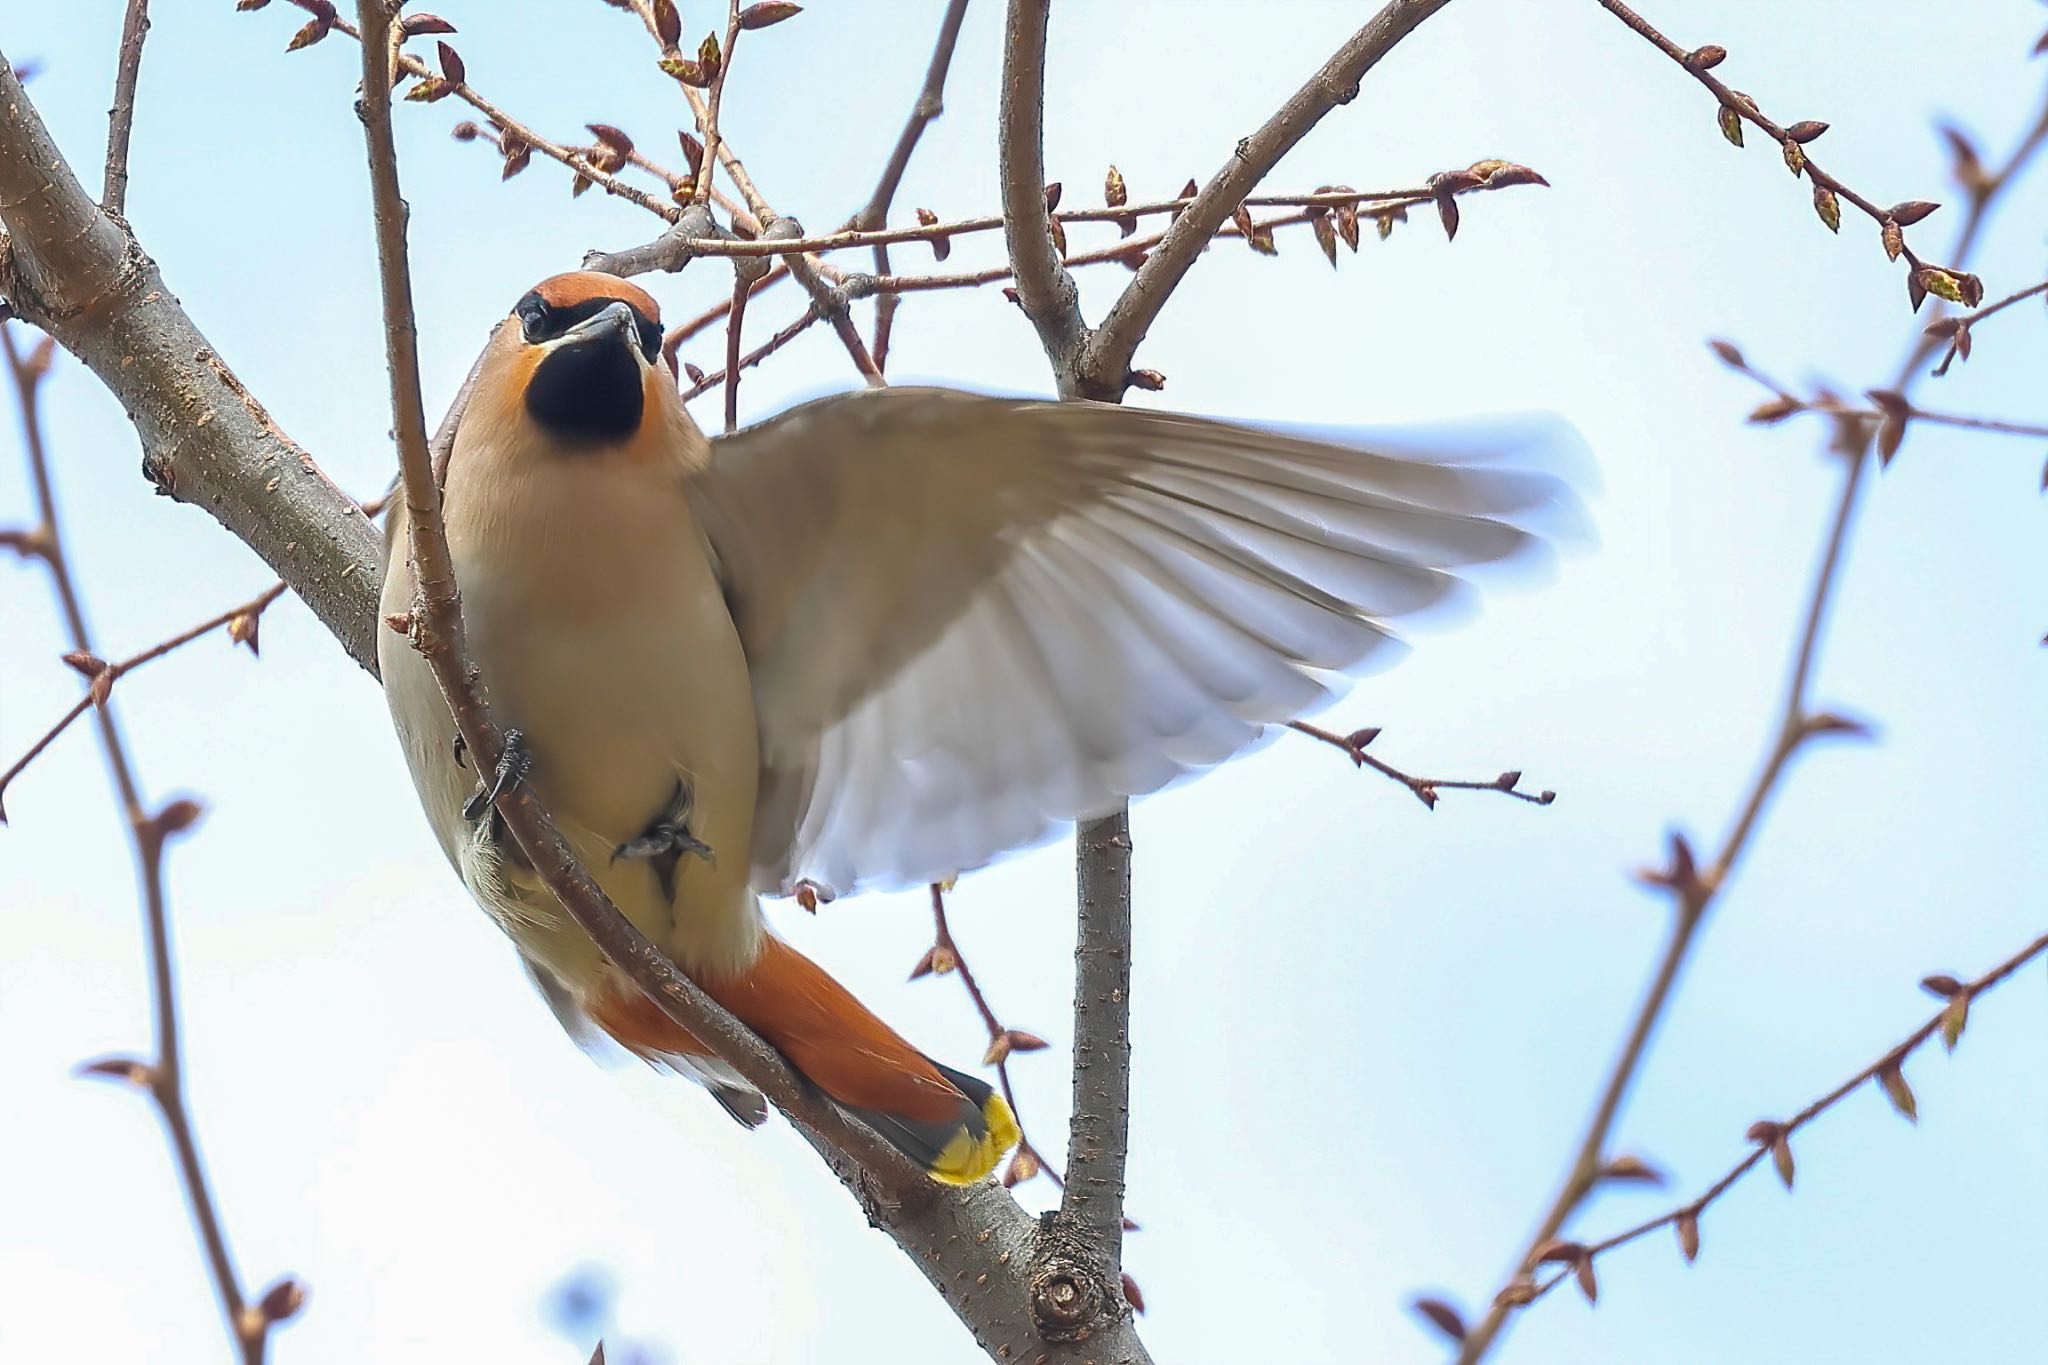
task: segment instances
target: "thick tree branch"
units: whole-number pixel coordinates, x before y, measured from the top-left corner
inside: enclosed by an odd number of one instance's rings
[[[180,307],[153,263],[129,234],[87,197],[53,142],[4,54],[0,54],[0,227],[0,289],[17,315],[45,330],[92,369],[130,415],[142,444],[144,472],[161,492],[204,508],[280,573],[358,662],[374,671],[374,600],[379,558],[375,533],[353,499],[335,487],[257,402]]]
[[[1129,1114],[1131,949],[1132,945],[1131,874],[1132,848],[1127,811],[1084,825],[1077,838],[1077,930],[1074,1005],[1075,1026],[1070,1143],[1062,1205],[1063,1219],[1085,1233],[1115,1267],[1120,1268]]]
[[[1077,361],[1074,382],[1091,397],[1106,398],[1123,392],[1137,348],[1176,287],[1220,227],[1279,160],[1331,110],[1354,99],[1364,75],[1398,43],[1450,0],[1391,0],[1262,126],[1242,142],[1189,208],[1177,218],[1087,342]]]
[[[1034,1308],[1048,1332],[1063,1338],[1091,1340],[1106,1359],[1147,1359],[1137,1335],[1121,1261],[1124,1185],[1129,1130],[1131,889],[1128,807],[1076,829],[1077,909],[1074,1038],[1067,1172],[1060,1211],[1048,1221],[1033,1263]],[[1000,93],[999,170],[1006,236],[1018,301],[1040,337],[1063,398],[1086,397],[1075,385],[1075,362],[1089,332],[1079,310],[1077,291],[1052,242],[1041,152],[1048,0],[1010,0]],[[1121,385],[1106,398],[1121,398]]]

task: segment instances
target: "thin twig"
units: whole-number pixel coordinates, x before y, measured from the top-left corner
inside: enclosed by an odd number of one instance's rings
[[[1958,355],[1967,360],[1973,339],[1972,326],[2027,299],[2048,293],[2048,280],[2043,280],[1971,312],[1940,318],[1929,324],[1926,330],[1928,335],[1947,339],[1948,345],[1943,357],[1932,372],[1935,377],[1945,376]]]
[[[1278,161],[1334,108],[1355,98],[1364,75],[1398,43],[1449,0],[1391,0],[1256,132],[1239,142],[1225,164],[1166,232],[1162,241],[1119,296],[1077,360],[1076,383],[1089,397],[1106,398],[1125,391],[1136,350],[1171,295],[1216,232]]]
[[[740,0],[729,0],[726,35],[716,74],[699,119],[699,125],[705,150],[700,173],[696,177],[691,201],[700,206],[707,205],[715,176],[714,168],[722,148],[720,114],[724,89],[736,55],[737,38],[740,31]]]
[[[1813,714],[1807,696],[1870,455],[1873,434],[1866,422],[1837,433],[1845,465],[1842,486],[1827,529],[1819,567],[1807,603],[1775,735],[1720,852],[1709,866],[1698,868],[1684,839],[1673,836],[1670,865],[1651,878],[1674,894],[1675,911],[1671,932],[1648,990],[1556,1196],[1483,1320],[1461,1338],[1460,1365],[1470,1365],[1486,1356],[1512,1311],[1526,1301],[1543,1253],[1599,1182],[1609,1135],[1705,915],[1748,844],[1793,755],[1812,737],[1851,728],[1833,716]],[[1999,172],[1987,177],[1971,198],[1952,253],[1954,261],[1969,260],[1992,205],[2048,137],[2048,105]],[[1891,388],[1902,393],[1939,343],[1925,333],[1916,339]]]
[[[1973,1001],[2048,951],[2048,935],[2040,936],[1977,979],[1962,984],[1945,977],[1928,977],[1922,984],[1945,998],[1944,1007],[1885,1053],[1785,1120],[1760,1120],[1749,1131],[1752,1149],[1694,1199],[1593,1243],[1553,1242],[1542,1259],[1567,1262],[1567,1268],[1548,1280],[1528,1285],[1516,1295],[1530,1301],[1544,1296],[1563,1279],[1583,1274],[1579,1266],[1664,1226],[1676,1228],[1682,1253],[1689,1262],[1698,1255],[1701,1213],[1769,1157],[1789,1188],[1791,1178],[1790,1136],[1866,1085],[1875,1081],[1893,1106],[1910,1120],[1917,1120],[1918,1103],[1902,1072],[1903,1062],[1939,1033],[1951,1052],[1964,1031]]]
[[[378,571],[377,537],[354,501],[340,492],[243,384],[215,344],[196,327],[126,224],[110,216],[85,192],[4,54],[0,54],[0,193],[9,250],[0,250],[0,288],[14,313],[42,328],[91,368],[127,413],[141,444],[144,476],[161,492],[204,509],[271,565],[360,664],[375,669],[375,595],[366,590]]]
[[[88,1065],[86,1073],[119,1076],[145,1089],[155,1103],[172,1143],[182,1182],[228,1328],[245,1365],[261,1365],[273,1316],[264,1310],[285,1300],[266,1293],[262,1308],[252,1312],[243,1292],[208,1180],[183,1088],[181,1037],[167,903],[161,874],[165,840],[198,817],[197,804],[180,800],[153,814],[145,809],[112,705],[103,700],[95,710],[102,746],[136,854],[142,886],[155,1020],[155,1059],[151,1062],[110,1061]],[[64,546],[39,410],[40,382],[48,370],[50,351],[47,341],[25,358],[19,351],[11,324],[0,323],[0,347],[15,386],[40,520],[33,537],[49,572],[76,653],[91,656],[92,642]]]
[[[1336,748],[1345,753],[1357,766],[1370,768],[1407,788],[1426,808],[1434,809],[1440,792],[1449,790],[1493,791],[1536,805],[1547,806],[1556,800],[1556,792],[1546,789],[1534,793],[1518,790],[1523,773],[1512,769],[1491,780],[1447,779],[1420,777],[1393,766],[1367,752],[1367,747],[1383,732],[1378,728],[1368,728],[1341,734],[1299,720],[1286,723],[1289,728]]]
[[[496,798],[495,807],[535,873],[610,961],[662,1010],[777,1105],[861,1201],[871,1220],[900,1244],[994,1359],[1044,1358],[1050,1365],[1075,1365],[1101,1343],[1071,1344],[1048,1335],[1036,1310],[1041,1284],[1023,1277],[1038,1232],[1008,1194],[990,1183],[944,1195],[903,1155],[796,1076],[782,1059],[706,996],[612,905],[579,864],[525,783],[516,783]],[[491,721],[480,681],[467,660],[459,602],[420,410],[404,232],[405,212],[398,185],[382,35],[394,15],[380,0],[357,0],[371,43],[365,46],[363,114],[371,156],[373,200],[406,510],[412,519],[413,637],[432,669],[467,749],[489,769],[504,755],[504,737]],[[1128,1331],[1115,1344],[1135,1365],[1148,1358]],[[972,1296],[955,1292],[962,1281],[977,1285]]]
[[[1009,1071],[1010,1056],[1016,1051],[1036,1051],[1047,1045],[1034,1035],[1008,1028],[999,1019],[982,990],[964,953],[950,929],[943,886],[934,882],[929,889],[934,922],[934,942],[912,972],[912,980],[928,974],[956,974],[988,1033],[989,1045],[987,1057],[993,1059],[1001,1091],[1020,1125],[1020,1142],[1002,1178],[1007,1187],[1041,1172],[1056,1186],[1063,1188],[1066,1181],[1056,1166],[1030,1142]]]
[[[257,623],[263,611],[285,593],[286,585],[280,580],[253,599],[219,613],[128,658],[98,668],[92,671],[87,692],[16,761],[0,775],[0,822],[4,822],[4,796],[10,785],[36,758],[78,718],[97,703],[104,706],[114,682],[146,664],[163,657],[186,644],[226,626],[234,641],[256,647]]]
[[[743,322],[750,289],[750,281],[742,275],[736,279],[731,298],[726,333],[726,377],[724,399],[724,431],[730,435],[738,427],[738,394],[742,369],[741,352]]]
[[[691,108],[706,148],[700,184],[711,179],[713,162],[722,167],[752,214],[757,238],[773,243],[769,250],[755,254],[777,254],[810,295],[822,316],[828,319],[857,371],[870,385],[883,383],[881,374],[852,320],[844,297],[822,273],[816,257],[786,244],[803,236],[795,220],[778,215],[755,184],[729,140],[716,130],[716,115],[704,93],[680,82],[678,87]],[[661,43],[660,29],[649,0],[627,0],[657,44]],[[728,39],[738,32],[739,0],[729,0]],[[730,40],[720,65],[720,81],[731,60]]]
[[[1663,53],[1714,94],[1721,105],[1724,137],[1740,146],[1740,122],[1748,122],[1779,143],[1793,175],[1804,175],[1815,187],[1815,203],[1829,229],[1838,230],[1839,208],[1836,199],[1847,200],[1881,228],[1888,254],[1903,258],[1910,272],[1920,272],[1926,265],[1904,241],[1903,227],[1934,210],[1934,204],[1912,203],[1882,207],[1829,173],[1813,160],[1805,145],[1826,130],[1826,124],[1814,123],[1784,127],[1765,116],[1749,96],[1731,88],[1711,71],[1727,54],[1719,48],[1686,49],[1675,43],[1620,0],[1597,0],[1598,4]],[[1918,212],[1910,218],[1905,211],[1910,207]]]
[[[605,191],[674,223],[679,217],[682,209],[622,180],[593,163],[582,150],[552,141],[510,115],[466,81],[450,82],[421,59],[401,49],[396,53],[396,66],[402,73],[448,86],[449,93],[462,100],[526,146],[566,166]],[[345,19],[335,18],[331,28],[361,42],[361,31]]]
[[[821,318],[820,310],[814,305],[803,314],[780,330],[766,342],[738,359],[738,369],[743,370],[754,367],[793,340]],[[683,401],[688,402],[725,383],[737,372],[729,367],[694,379],[681,393]]]
[[[498,764],[506,751],[503,735],[491,720],[475,670],[468,662],[459,601],[425,432],[405,238],[406,213],[399,189],[391,129],[387,35],[396,12],[384,0],[357,0],[364,33],[364,119],[371,164],[376,231],[405,509],[409,519],[417,604],[412,623],[415,645],[433,668],[467,748],[487,769]],[[497,798],[497,809],[539,876],[611,960],[664,1010],[806,1128],[890,1183],[913,1187],[923,1177],[899,1152],[800,1086],[787,1067],[682,974],[604,897],[525,785],[517,784]]]
[[[251,599],[220,612],[125,659],[91,670],[87,693],[53,724],[17,762],[0,774],[0,823],[5,823],[4,795],[13,781],[90,706],[110,695],[113,684],[129,673],[225,626],[232,642],[247,645],[252,654],[257,652],[261,614],[290,588],[282,578]],[[18,552],[26,556],[47,557],[47,539],[38,531],[12,537]],[[365,516],[374,518],[381,512],[388,499],[381,496],[359,504]],[[74,654],[68,661],[76,667],[90,662],[87,657]]]
[[[124,215],[128,177],[128,158],[143,45],[149,29],[148,0],[128,0],[118,52],[115,91],[109,113],[109,130],[101,205],[107,213],[118,216]]]
[[[939,30],[924,81],[897,142],[866,205],[848,224],[857,229],[881,228],[916,149],[927,127],[943,113],[943,91],[969,0],[950,0]],[[871,350],[878,371],[885,371],[895,314],[900,300],[893,294],[878,297]],[[874,246],[875,274],[886,276],[892,272],[886,243]]]
[[[815,255],[832,252],[911,243],[934,243],[1003,229],[1004,219],[999,213],[889,228],[860,228],[849,218],[847,225],[826,234],[774,241],[740,238],[669,238],[668,250],[688,256],[750,257],[782,255],[795,250]],[[1441,192],[1430,186],[1380,190],[1337,189],[1249,196],[1239,202],[1247,208],[1332,209],[1352,208],[1367,216],[1433,201]],[[1123,220],[1178,215],[1198,201],[1198,194],[1112,207],[1059,209],[1046,214],[1049,221],[1061,224],[1121,224]],[[1481,169],[1476,183],[1457,183],[1455,194],[1507,186],[1485,182],[1484,171],[1512,165],[1491,158],[1474,164]],[[642,272],[668,268],[668,258],[657,254],[638,266]],[[1314,215],[1304,214],[1273,222],[1308,222]],[[1227,221],[1214,236],[1233,235]],[[627,250],[637,252],[657,245],[652,242]]]

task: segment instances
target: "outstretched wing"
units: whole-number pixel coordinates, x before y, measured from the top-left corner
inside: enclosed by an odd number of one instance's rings
[[[890,388],[824,398],[718,441],[693,491],[752,671],[764,766],[752,851],[757,885],[771,891],[803,876],[838,890],[936,881],[1035,840],[1058,822],[1093,816],[1251,744],[1264,724],[1294,717],[1326,698],[1329,681],[1397,652],[1387,621],[1437,604],[1461,586],[1446,570],[1510,556],[1536,542],[1527,520],[1570,496],[1556,477],[1522,468],[1386,455],[1193,417],[1093,404],[1001,399],[939,389]]]

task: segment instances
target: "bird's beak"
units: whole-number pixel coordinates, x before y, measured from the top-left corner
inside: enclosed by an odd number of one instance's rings
[[[596,347],[609,343],[621,345],[638,359],[644,360],[638,342],[638,327],[631,309],[625,302],[613,302],[593,316],[575,325],[543,345],[548,353],[585,346]]]

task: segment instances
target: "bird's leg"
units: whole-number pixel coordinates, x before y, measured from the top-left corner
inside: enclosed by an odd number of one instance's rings
[[[492,808],[497,800],[525,779],[531,770],[533,759],[521,732],[514,728],[503,731],[504,748],[489,787],[483,787],[464,805],[462,813],[466,820],[476,821]]]
[[[665,898],[672,902],[674,898],[676,869],[685,854],[700,857],[708,863],[715,862],[713,850],[694,835],[689,828],[689,818],[693,805],[693,794],[687,782],[679,777],[670,800],[637,837],[615,847],[611,859],[646,859],[655,873]]]

